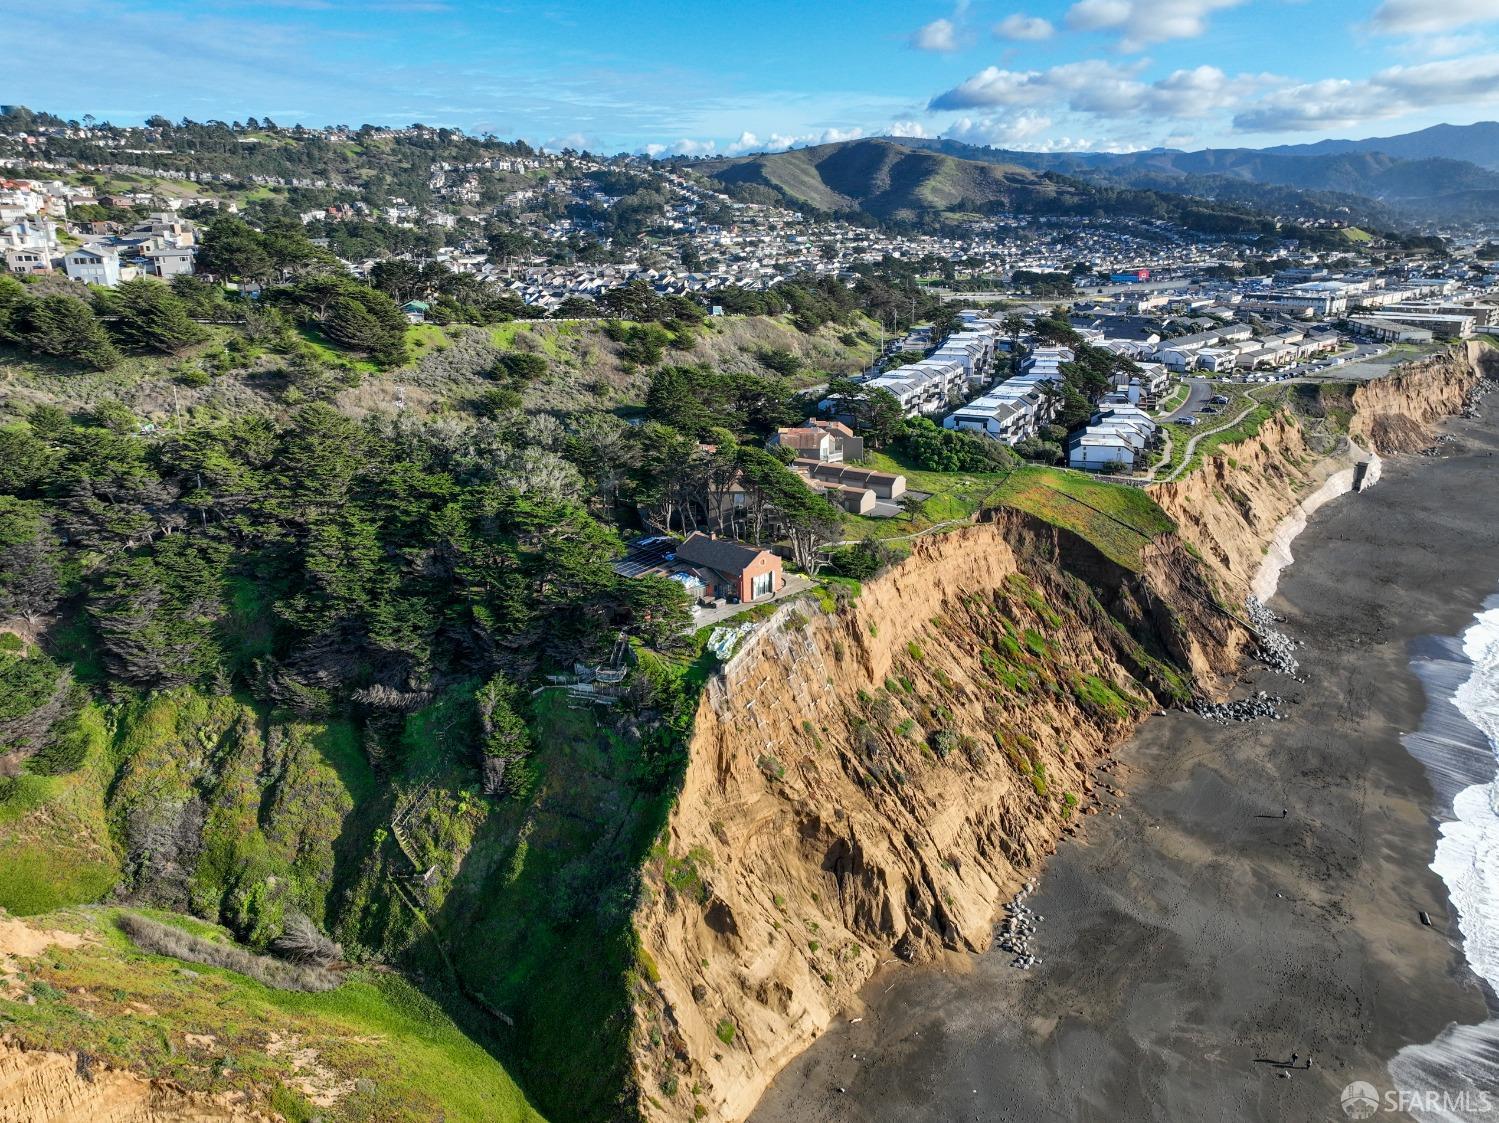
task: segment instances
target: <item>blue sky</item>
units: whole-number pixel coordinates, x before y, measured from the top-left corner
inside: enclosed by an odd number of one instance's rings
[[[283,124],[438,124],[602,151],[729,153],[888,133],[937,136],[1032,149],[1130,149],[1154,146],[1252,145],[1400,132],[1445,120],[1460,123],[1499,117],[1499,0],[1064,0],[911,2],[907,0],[565,0],[518,3],[453,0],[53,0],[13,8],[0,23],[9,42],[28,62],[0,78],[0,101],[133,124],[154,113],[205,120],[268,116]]]

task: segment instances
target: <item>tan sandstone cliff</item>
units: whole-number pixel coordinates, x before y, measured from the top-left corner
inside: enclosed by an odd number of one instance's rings
[[[1431,423],[1460,412],[1483,372],[1499,367],[1499,353],[1473,342],[1402,367],[1390,376],[1363,383],[1302,387],[1296,403],[1301,415],[1282,411],[1267,421],[1256,438],[1222,449],[1179,482],[1151,487],[1151,495],[1178,523],[1180,536],[1202,555],[1221,580],[1225,597],[1237,601],[1248,591],[1276,527],[1333,474],[1344,471],[1367,450],[1377,454],[1412,452],[1428,447],[1434,439]],[[1344,427],[1358,447],[1351,448],[1329,436],[1327,420]]]
[[[668,831],[671,861],[692,861],[702,880],[700,893],[658,893],[636,919],[654,984],[643,1003],[637,1060],[648,1115],[688,1119],[699,1104],[711,1119],[743,1119],[775,1072],[816,1037],[884,960],[928,960],[944,949],[974,951],[987,947],[997,906],[1020,886],[1091,803],[1089,774],[1118,739],[1175,688],[1168,660],[1206,674],[1234,663],[1246,633],[1210,596],[1200,566],[1168,535],[1147,550],[1141,574],[1113,565],[1087,545],[1023,515],[1004,513],[995,521],[920,542],[911,557],[835,612],[809,619],[787,608],[709,689],[699,709],[686,781]]]
[[[188,1092],[168,1082],[151,1080],[129,1072],[94,1065],[77,1054],[27,1050],[0,1037],[0,1123],[270,1123],[271,1117],[214,1098]]]
[[[988,523],[919,542],[910,558],[830,615],[784,609],[710,686],[699,707],[684,788],[669,824],[666,861],[693,872],[692,891],[658,890],[636,915],[643,968],[634,1048],[641,1110],[648,1119],[742,1120],[778,1070],[858,1001],[858,990],[882,962],[987,948],[997,911],[1090,808],[1090,771],[1153,709],[1183,687],[1166,665],[1187,668],[1207,690],[1236,668],[1247,639],[1237,611],[1278,524],[1354,455],[1319,419],[1276,415],[1254,439],[1223,450],[1185,480],[1150,490],[1181,528],[1147,550],[1141,573],[1124,571],[1072,536],[1010,511]],[[1353,439],[1377,452],[1409,451],[1431,443],[1430,422],[1459,411],[1491,353],[1477,346],[1455,351],[1385,380],[1328,395]]]

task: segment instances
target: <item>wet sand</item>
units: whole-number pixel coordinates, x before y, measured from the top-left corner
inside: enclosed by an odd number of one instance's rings
[[[1452,422],[1444,457],[1387,460],[1383,482],[1363,495],[1341,499],[1315,514],[1271,603],[1298,640],[1305,684],[1265,671],[1245,675],[1244,691],[1265,689],[1294,701],[1282,721],[1222,727],[1184,713],[1151,720],[1118,754],[1120,765],[1102,775],[1125,792],[1052,857],[1027,905],[1043,916],[1030,947],[1044,962],[1022,973],[997,949],[954,970],[896,966],[871,981],[857,1023],[842,1021],[780,1076],[751,1118],[756,1123],[803,1121],[1342,1119],[1338,1095],[1354,1079],[1392,1088],[1386,1065],[1403,1044],[1431,1042],[1448,1023],[1484,1020],[1486,995],[1463,961],[1443,883],[1428,868],[1435,846],[1432,786],[1399,737],[1420,727],[1426,699],[1408,664],[1411,645],[1427,635],[1457,635],[1499,585],[1499,454],[1499,400],[1489,399],[1490,422]],[[1279,1075],[1292,1053],[1313,1057],[1314,1069]]]

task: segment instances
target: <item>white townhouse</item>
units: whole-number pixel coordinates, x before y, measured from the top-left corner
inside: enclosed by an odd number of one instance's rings
[[[1047,393],[1038,382],[1010,379],[956,410],[944,419],[943,426],[948,429],[977,433],[1012,446],[1037,434],[1041,426],[1055,416],[1056,396]]]
[[[82,246],[68,252],[64,259],[66,273],[71,280],[113,288],[121,283],[121,267],[118,255],[114,249],[106,247]]]
[[[1157,428],[1156,423],[1142,410],[1126,401],[1109,401],[1105,400],[1086,428],[1072,435],[1068,442],[1068,467],[1093,471],[1132,467],[1141,453],[1147,448]]]
[[[887,390],[897,398],[906,416],[911,417],[943,408],[952,400],[961,395],[969,379],[968,369],[964,364],[952,359],[929,359],[890,371],[866,382],[867,387]]]

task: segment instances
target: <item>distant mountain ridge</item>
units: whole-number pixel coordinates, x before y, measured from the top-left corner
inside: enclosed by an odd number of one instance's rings
[[[1233,198],[1232,180],[1377,203],[1408,220],[1428,222],[1499,219],[1499,123],[1482,123],[1468,126],[1438,126],[1403,136],[1355,141],[1329,140],[1312,144],[1259,149],[1148,150],[1130,153],[1069,152],[1037,153],[978,146],[947,139],[906,139],[902,143],[964,159],[1055,172],[1093,182],[1101,181],[1210,198]]]
[[[1466,160],[1492,170],[1499,170],[1499,122],[1488,121],[1462,126],[1441,124],[1411,133],[1357,140],[1330,139],[1304,144],[1276,146],[1263,150],[1270,153],[1289,155],[1323,155],[1351,152],[1380,152],[1402,159],[1420,159],[1436,157]]]
[[[957,146],[963,152],[944,150],[948,142],[908,142],[903,138],[871,138],[772,153],[691,161],[692,170],[712,177],[752,201],[757,197],[828,213],[861,213],[886,221],[920,221],[999,212],[1106,216],[1119,215],[1175,220],[1197,230],[1271,232],[1276,227],[1266,211],[1302,218],[1342,217],[1388,219],[1365,201],[1319,200],[1292,190],[1280,191],[1268,207],[1262,192],[1246,192],[1237,184],[1224,184],[1219,192],[1189,192],[1104,180],[1084,163],[1061,161],[1024,163],[1031,155]]]

